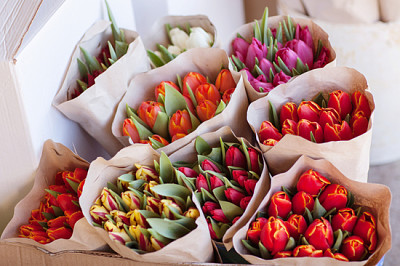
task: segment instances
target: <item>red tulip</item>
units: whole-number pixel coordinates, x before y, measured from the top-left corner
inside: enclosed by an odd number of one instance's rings
[[[351,233],[352,233],[354,227],[357,221],[357,217],[355,214],[353,209],[349,208],[342,208],[344,209],[339,209],[336,214],[332,217],[332,223],[331,221],[333,231],[340,229],[343,231],[347,231]]]
[[[78,187],[77,190],[77,194],[78,198],[82,195],[83,187],[85,182],[85,178],[84,180],[80,182]]]
[[[275,146],[278,142],[277,140],[273,139],[266,139],[268,140],[264,140],[263,143],[262,141],[263,145],[270,146]]]
[[[233,203],[238,206],[240,205],[240,201],[246,196],[241,192],[240,191],[233,189],[235,188],[229,188],[224,191],[227,200]]]
[[[312,101],[302,101],[298,107],[297,111],[298,117],[299,120],[304,119],[305,119],[311,122],[319,122],[320,112],[321,112],[321,108],[319,105]]]
[[[282,137],[281,133],[278,131],[270,121],[263,121],[261,125],[258,134],[259,134],[260,142],[264,143],[263,142],[269,139],[273,139],[279,141]]]
[[[67,217],[65,216],[59,216],[55,218],[48,221],[47,224],[49,228],[57,228],[62,227],[65,225],[63,224],[67,222]]]
[[[216,79],[215,84],[216,87],[220,93],[224,94],[226,91],[236,87],[236,84],[232,76],[231,72],[227,69],[222,69],[219,73]]]
[[[230,166],[239,167],[245,169],[247,164],[245,156],[240,149],[234,146],[230,146],[226,152],[225,157],[225,162],[227,167]]]
[[[234,93],[235,89],[236,88],[232,88],[227,90],[223,93],[222,98],[222,99],[226,105],[227,104],[229,103],[233,93]]]
[[[314,246],[310,245],[302,245],[295,247],[295,249],[293,251],[293,257],[322,257],[323,255],[323,251],[321,250],[317,250]]]
[[[68,228],[64,227],[60,227],[56,228],[50,228],[47,230],[47,234],[49,238],[53,241],[57,239],[69,239],[72,235],[72,230]]]
[[[165,96],[165,85],[167,84],[173,88],[180,92],[180,90],[178,86],[174,83],[171,81],[162,81],[155,89],[155,99],[158,100],[159,94]]]
[[[291,76],[287,75],[282,71],[279,72],[279,73],[274,76],[273,82],[273,86],[275,87],[281,84],[284,84],[288,82],[291,78]]]
[[[260,169],[260,162],[262,165],[262,160],[259,153],[254,149],[250,147],[248,147],[247,150],[249,155],[250,161],[250,166],[251,164],[249,171],[252,171],[258,174],[259,176],[261,173],[262,169]]]
[[[29,237],[33,235],[32,233],[35,232],[39,232],[36,234],[42,234],[42,235],[47,237],[47,235],[42,226],[38,225],[27,224],[29,225],[24,225],[20,226],[19,231],[20,235],[25,237]]]
[[[324,138],[325,142],[333,141],[350,140],[353,136],[352,130],[346,121],[342,121],[342,123],[340,124],[335,124],[332,126],[328,124],[325,124],[324,133]]]
[[[354,107],[353,110],[353,114],[358,113],[356,112],[362,111],[368,120],[371,114],[371,109],[369,105],[368,98],[367,100],[366,96],[359,91],[355,91],[352,95],[351,99]]]
[[[304,215],[305,211],[305,208],[307,208],[311,211],[313,210],[314,206],[314,198],[309,194],[303,191],[299,191],[293,196],[292,201],[292,205],[293,213],[301,215]]]
[[[297,127],[298,135],[310,141],[311,141],[311,133],[312,133],[317,144],[318,143],[322,143],[323,141],[324,135],[323,130],[320,125],[316,122],[311,122],[305,119],[302,119],[298,122]]]
[[[248,172],[244,170],[233,170],[232,172],[232,176],[233,180],[234,180],[242,187],[244,187],[244,181],[248,179]]]
[[[258,245],[258,244],[260,240],[260,235],[263,228],[268,221],[268,219],[263,217],[259,217],[255,219],[257,220],[252,222],[247,232],[247,239],[251,241],[253,244]]]
[[[248,179],[244,181],[244,186],[248,195],[253,195],[254,193],[255,188],[257,183],[257,180],[253,179]]]
[[[198,173],[194,170],[188,167],[179,167],[178,170],[183,173],[186,177],[197,177],[198,175]]]
[[[323,190],[319,197],[319,200],[322,206],[328,211],[334,208],[337,210],[345,208],[347,203],[347,193],[348,195],[346,188],[340,185],[336,184],[330,184]]]
[[[284,135],[289,134],[294,135],[298,135],[297,128],[297,122],[294,122],[296,121],[289,119],[287,119],[283,122],[282,127],[282,134]]]
[[[347,93],[340,90],[337,90],[329,94],[328,107],[335,109],[339,114],[342,120],[348,115],[346,114],[351,114],[352,109],[352,105],[350,97]]]
[[[343,240],[340,250],[343,255],[351,261],[359,261],[363,256],[366,250],[365,251],[364,243],[363,239],[357,236],[353,235]]]
[[[217,203],[210,201],[206,201],[202,207],[202,209],[205,215],[210,215],[212,211],[216,209],[220,209],[219,203],[218,205]]]
[[[289,250],[290,251],[281,251],[276,253],[273,257],[273,259],[281,258],[292,257],[292,254],[293,252]]]
[[[221,173],[221,170],[211,161],[207,159],[206,159],[201,163],[201,167],[204,171],[208,171],[207,170],[216,172]]]
[[[68,218],[68,223],[71,228],[74,229],[74,225],[75,225],[77,221],[84,217],[82,211],[77,211],[72,213],[66,212],[66,214]]]
[[[191,121],[190,116],[187,110],[179,110],[173,114],[170,119],[169,124],[169,132],[170,136],[174,136],[178,134],[188,134],[191,129],[192,129],[192,125]]]
[[[64,211],[73,211],[73,212],[78,211],[80,210],[79,203],[78,206],[75,204],[73,203],[76,202],[77,204],[79,201],[78,197],[68,193],[64,193],[57,196],[57,200],[61,209]]]
[[[365,133],[368,129],[368,120],[365,116],[363,111],[357,111],[352,117],[350,122],[351,128],[352,128],[354,137],[356,137]]]
[[[312,48],[307,45],[306,43],[301,40],[296,39],[292,39],[294,40],[288,41],[285,45],[285,47],[289,48],[295,52],[301,60],[302,61],[304,65],[308,65],[309,69],[312,69],[314,57]]]
[[[131,139],[133,143],[139,143],[140,141],[140,137],[135,125],[134,124],[132,120],[133,119],[128,118],[124,120],[123,127],[123,135],[125,136],[129,136]]]
[[[161,112],[161,107],[164,106],[160,103],[153,101],[145,101],[147,102],[142,102],[138,109],[138,116],[151,128],[153,128],[157,118],[159,112]]]
[[[251,200],[252,196],[247,196],[243,198],[242,198],[239,204],[240,207],[244,210],[246,209]]]
[[[206,189],[204,190],[210,191],[207,179],[201,174],[199,174],[196,179],[196,187],[198,191],[201,191],[201,188]]]
[[[270,216],[267,222],[264,226],[261,231],[260,237],[260,241],[273,256],[277,253],[284,250],[286,246],[290,236],[285,224],[283,220]]]
[[[281,125],[287,119],[293,120],[294,122],[298,122],[299,118],[298,119],[297,109],[297,105],[293,102],[286,102],[282,107],[280,113],[280,117]]]
[[[316,171],[315,171],[311,169],[307,171],[306,171],[300,176],[298,181],[297,184],[297,190],[299,191],[303,191],[309,194],[314,197],[315,197],[319,194],[320,190],[325,188],[329,183],[330,185],[330,181],[326,179],[326,178]]]
[[[210,181],[211,191],[218,187],[223,186],[225,185],[223,181],[219,178],[213,175],[210,177]]]
[[[215,113],[217,109],[217,105],[213,103],[214,102],[208,100],[204,100],[197,105],[196,110],[198,117],[202,123],[203,122],[206,121],[214,117]]]
[[[39,225],[39,222],[47,222],[47,220],[39,209],[36,209],[31,211],[31,217],[29,219],[29,223],[35,225]]]
[[[324,251],[332,246],[334,241],[333,232],[331,225],[325,218],[321,217],[321,219],[317,219],[312,222],[307,229],[304,235],[308,242],[316,248]]]
[[[339,253],[332,253],[331,249],[327,249],[323,254],[324,257],[328,257],[333,258],[340,261],[349,261],[348,258],[346,258],[343,254]]]
[[[226,217],[222,210],[223,209],[213,209],[215,210],[211,210],[210,213],[211,217],[215,220],[219,222],[226,223],[230,223],[230,222]]]
[[[370,213],[368,212],[363,212],[363,214],[359,217],[355,226],[353,230],[353,235],[359,236],[359,237],[363,239],[366,246],[369,252],[372,253],[376,248],[377,242],[377,238],[376,227],[377,225],[375,217]]]
[[[207,79],[202,75],[200,73],[194,72],[189,72],[183,79],[182,83],[183,85],[182,94],[185,96],[190,97],[190,95],[187,88],[187,83],[193,92],[195,94],[196,91],[198,86],[202,84],[207,83]]]
[[[323,129],[325,128],[325,124],[328,124],[332,126],[335,124],[340,124],[341,122],[340,116],[336,110],[332,108],[323,108],[320,113],[319,123]]]
[[[304,234],[307,228],[307,223],[305,219],[302,215],[294,214],[293,213],[285,223],[288,230],[291,236],[297,241],[299,240],[300,235]]]
[[[210,233],[211,239],[218,241],[219,239],[216,234],[213,228],[211,223],[209,221],[208,223],[208,228]]]
[[[278,216],[284,219],[286,218],[292,209],[292,203],[290,200],[289,196],[283,191],[279,191],[272,195],[267,211],[269,216],[278,217]]]

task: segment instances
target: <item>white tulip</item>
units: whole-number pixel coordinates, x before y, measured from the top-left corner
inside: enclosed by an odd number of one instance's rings
[[[168,46],[168,50],[171,54],[178,55],[181,53],[181,49],[177,46],[173,45],[169,45],[171,46]]]
[[[191,27],[191,32],[188,39],[186,43],[186,49],[196,48],[198,47],[202,47],[206,48],[211,46],[213,42],[213,38],[212,34],[209,33],[204,30],[200,27],[193,27],[192,29]]]
[[[169,33],[171,38],[171,41],[174,46],[177,46],[182,50],[186,49],[186,43],[189,38],[188,34],[178,28],[172,28]]]

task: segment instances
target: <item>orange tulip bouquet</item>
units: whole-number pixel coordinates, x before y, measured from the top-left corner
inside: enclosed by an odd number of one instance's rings
[[[314,160],[303,155],[293,166],[289,171],[278,175],[272,178],[270,191],[245,227],[241,228],[234,237],[234,247],[249,262],[257,264],[296,264],[299,259],[304,264],[336,265],[340,262],[357,261],[373,265],[380,261],[384,254],[390,247],[389,209],[391,196],[389,188],[383,185],[362,183],[351,180],[342,175],[332,164],[325,160]]]
[[[371,139],[372,116],[374,108],[374,102],[371,94],[368,89],[365,78],[358,72],[353,69],[338,67],[315,70],[305,73],[289,83],[276,88],[269,95],[254,102],[248,108],[248,121],[257,137],[261,148],[268,162],[271,173],[275,174],[287,171],[297,158],[304,154],[314,157],[325,158],[329,160],[350,178],[361,181],[366,181],[369,163],[369,150]],[[358,156],[353,156],[355,151]]]

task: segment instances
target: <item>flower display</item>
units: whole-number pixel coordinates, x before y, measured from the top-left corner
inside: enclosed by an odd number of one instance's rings
[[[316,96],[313,101],[302,101],[298,106],[293,102],[288,102],[283,105],[280,111],[279,115],[272,104],[270,104],[271,113],[270,114],[270,121],[263,121],[258,132],[259,139],[264,145],[273,146],[287,134],[297,135],[314,142],[319,143],[334,141],[345,141],[356,137],[366,132],[368,128],[368,122],[371,114],[371,110],[366,96],[356,90],[351,96],[346,92],[339,90],[335,90],[329,94],[327,101],[321,93]]]
[[[154,101],[146,101],[142,102],[136,111],[127,104],[126,108],[127,117],[124,121],[122,126],[123,136],[130,136],[130,141],[134,143],[150,143],[155,149],[163,147],[176,140],[184,137],[194,131],[199,124],[212,118],[220,113],[225,109],[236,86],[235,82],[230,71],[226,69],[222,69],[217,76],[215,85],[200,73],[194,72],[187,73],[182,80],[178,75],[177,84],[172,81],[163,81],[155,87],[155,97]]]
[[[268,27],[268,8],[266,8],[260,22],[256,20],[253,26],[252,40],[247,40],[239,34],[232,42],[232,55],[229,57],[235,70],[246,72],[248,80],[256,92],[269,92],[275,87],[288,81],[292,77],[299,75],[310,70],[323,67],[329,62],[330,52],[326,47],[324,47],[321,40],[314,41],[308,25],[302,28],[299,24],[294,24],[291,18],[287,16],[287,20],[282,20],[277,28],[272,28]]]
[[[77,168],[73,171],[60,171],[55,176],[55,184],[50,186],[46,189],[46,193],[38,208],[31,211],[31,216],[28,223],[19,227],[19,237],[28,238],[32,239],[41,244],[47,244],[58,239],[69,239],[72,235],[74,227],[76,222],[84,216],[79,205],[79,199],[87,173],[86,169]]]
[[[277,191],[271,196],[265,210],[258,212],[255,221],[251,222],[247,231],[246,238],[241,241],[244,247],[252,254],[265,259],[272,259],[286,257],[329,257],[343,261],[359,261],[367,259],[376,249],[377,237],[376,218],[368,211],[364,210],[363,206],[354,205],[354,195],[340,184],[333,184],[325,177],[312,168],[300,174],[294,187],[290,188],[282,187],[282,191]]]

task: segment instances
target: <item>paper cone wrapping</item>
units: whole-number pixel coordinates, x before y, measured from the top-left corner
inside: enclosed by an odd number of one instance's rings
[[[399,21],[400,17],[400,2],[395,0],[378,0],[381,14],[381,20],[385,22],[390,22]]]
[[[263,200],[258,209],[247,222],[233,237],[233,242],[235,250],[249,262],[253,264],[284,265],[349,265],[376,265],[391,247],[391,231],[389,221],[389,209],[391,201],[391,193],[389,188],[381,184],[363,183],[349,179],[329,162],[323,159],[315,160],[303,155],[293,166],[289,171],[278,175],[272,178],[271,183],[271,189]],[[294,188],[301,174],[309,169],[313,169],[320,173],[333,183],[342,185],[355,196],[355,205],[359,206],[363,206],[376,217],[377,223],[377,232],[378,240],[375,252],[366,260],[359,262],[346,262],[340,261],[330,258],[284,258],[269,260],[265,260],[256,256],[251,255],[242,244],[241,240],[246,238],[246,234],[250,224],[254,220],[258,211],[265,211],[271,197],[276,192],[281,191],[281,187]]]
[[[67,170],[72,171],[76,168],[88,169],[89,163],[77,155],[61,144],[48,140],[44,144],[40,162],[35,174],[33,188],[16,206],[14,210],[14,216],[6,227],[1,237],[2,241],[9,242],[26,244],[31,245],[50,252],[55,252],[71,250],[93,250],[105,247],[105,244],[88,223],[85,218],[81,218],[75,225],[71,239],[59,239],[47,244],[41,244],[31,239],[18,237],[19,233],[19,226],[27,224],[31,214],[31,210],[38,208],[46,193],[45,189],[51,185],[55,184],[55,176],[57,172]]]
[[[211,239],[208,232],[208,226],[205,217],[202,215],[196,220],[197,228],[186,235],[174,241],[157,251],[144,254],[139,254],[127,247],[111,239],[106,231],[102,228],[92,226],[98,235],[116,252],[123,257],[142,262],[163,263],[196,262],[206,262],[211,261],[213,254]],[[90,214],[90,208],[101,193],[102,189],[107,186],[107,181],[115,184],[119,176],[135,169],[134,163],[154,167],[154,160],[159,161],[159,154],[148,145],[139,145],[135,144],[120,151],[114,157],[107,161],[100,157],[91,164],[80,201],[85,218],[92,224],[93,221]],[[201,209],[196,199],[193,194],[192,199],[198,209]]]
[[[314,42],[314,46],[317,47],[318,43],[318,40],[321,40],[324,47],[330,51],[329,63],[323,67],[336,66],[336,54],[330,43],[328,34],[319,26],[309,19],[303,18],[291,18],[294,25],[299,24],[302,28],[308,26]],[[253,30],[253,26],[255,22],[252,22],[241,26],[236,30],[235,30],[229,41],[225,46],[225,51],[226,49],[228,55],[231,56],[233,52],[231,42],[237,37],[237,33],[244,37],[247,42],[250,42],[254,35]],[[241,71],[244,81],[245,87],[250,103],[268,94],[268,92],[261,93],[256,91],[252,86],[248,80],[246,72]],[[276,28],[279,26],[279,22],[282,22],[283,20],[287,21],[287,17],[283,16],[273,16],[268,18],[268,27],[272,28]],[[295,76],[288,81],[289,83],[297,78],[299,76]],[[279,87],[279,85],[272,90],[272,91]],[[260,19],[259,23],[262,21]]]
[[[223,243],[228,250],[232,248],[232,238],[235,232],[247,222],[246,217],[247,217],[254,213],[260,203],[268,191],[270,186],[270,181],[268,169],[266,162],[263,159],[263,170],[258,181],[252,198],[244,213],[238,221],[227,230],[223,238]],[[231,142],[240,143],[240,138],[236,136],[234,132],[228,127],[226,126],[216,131],[200,135],[211,147],[220,147],[220,137],[225,142]],[[183,147],[176,152],[169,156],[171,162],[182,161],[191,163],[197,161],[197,153],[195,147],[195,139]],[[244,138],[244,141],[248,146],[253,148],[262,154],[260,150]]]
[[[287,134],[273,147],[264,145],[259,143],[260,147],[264,154],[270,171],[273,175],[287,171],[301,155],[305,154],[313,158],[323,158],[328,160],[344,174],[349,178],[359,181],[366,182],[368,177],[370,148],[372,135],[373,115],[375,107],[373,97],[368,88],[365,77],[360,73],[353,69],[344,67],[336,67],[334,68],[316,69],[303,74],[289,83],[281,85],[272,91],[265,97],[251,103],[248,109],[247,119],[258,141],[259,141],[258,134],[262,121],[269,120],[269,101],[273,104],[278,113],[286,102],[293,101],[298,105],[303,99],[310,100],[316,96],[319,92],[323,92],[325,95],[339,89],[350,94],[357,90],[363,93],[368,99],[372,113],[369,122],[367,132],[357,137],[347,141],[340,141],[321,143],[314,143],[301,137]]]
[[[154,23],[151,29],[143,38],[143,42],[146,48],[153,51],[159,50],[157,48],[157,44],[161,44],[167,48],[169,44],[172,45],[169,40],[165,25],[170,24],[172,28],[180,26],[184,29],[186,28],[186,25],[190,25],[192,27],[201,27],[207,32],[213,35],[213,39],[214,41],[212,47],[217,48],[219,47],[219,43],[216,28],[206,15],[192,15],[190,16],[166,16],[161,18]]]
[[[112,39],[112,34],[109,21],[99,21],[90,28],[85,34],[74,50],[64,81],[53,101],[54,106],[70,119],[76,122],[101,144],[110,155],[113,155],[123,147],[115,137],[111,134],[111,123],[118,104],[126,90],[131,79],[138,73],[148,71],[150,67],[146,51],[140,37],[136,32],[123,29],[125,34],[126,39],[129,44],[127,53],[95,79],[95,84],[93,85],[76,98],[70,99],[70,90],[78,86],[76,80],[81,78],[78,67],[77,58],[83,59],[79,46],[85,48],[91,56],[97,56],[108,41]]]
[[[122,99],[118,106],[112,126],[112,132],[121,142],[125,146],[129,146],[129,136],[122,136],[122,129],[123,121],[127,118],[126,113],[126,103],[136,111],[143,101],[155,100],[154,89],[162,81],[172,81],[176,82],[176,75],[179,74],[182,78],[191,71],[198,72],[207,77],[213,82],[216,78],[222,67],[228,68],[228,59],[225,51],[215,48],[194,48],[180,55],[168,64],[139,75],[134,78],[130,84],[127,92]],[[235,91],[232,95],[230,101],[224,110],[219,114],[211,119],[200,124],[197,129],[186,136],[173,142],[157,151],[163,151],[168,155],[187,144],[199,135],[207,132],[214,131],[225,125],[230,126],[238,136],[242,136],[248,139],[252,139],[252,133],[246,122],[246,111],[248,106],[248,102],[243,82],[243,79],[239,73],[232,73],[234,79],[237,84]]]

